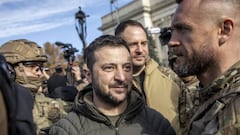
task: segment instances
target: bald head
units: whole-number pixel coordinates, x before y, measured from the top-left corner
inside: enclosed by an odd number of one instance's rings
[[[201,81],[205,81],[206,79],[206,74],[210,75],[208,77],[209,79],[205,82],[210,82],[216,77],[220,74],[224,72],[235,63],[240,60],[240,27],[239,23],[240,17],[239,11],[240,0],[178,0],[179,5],[173,18],[172,23],[172,28],[173,30],[171,38],[168,44],[170,48],[176,48],[175,54],[180,56],[184,55],[186,57],[183,60],[179,59],[177,61],[176,68],[180,73],[197,74]]]
[[[195,1],[189,0],[176,0],[176,1],[179,5],[177,9],[176,14],[181,13],[188,17],[189,14],[193,15],[194,12],[194,16],[189,16],[192,18],[202,18],[199,20],[211,22],[213,26],[217,26],[223,27],[228,25],[232,25],[230,26],[231,28],[239,32],[235,35],[239,36],[240,34],[240,13],[239,15],[240,7],[240,0],[193,0]]]
[[[189,4],[190,2],[191,7],[193,7],[197,9],[205,11],[203,12],[206,16],[208,12],[216,13],[220,13],[224,15],[224,13],[229,16],[229,15],[233,16],[234,14],[235,16],[237,15],[239,16],[238,12],[240,9],[240,0],[194,0],[194,2],[191,0],[176,0],[176,1],[180,6],[181,8],[181,5]]]

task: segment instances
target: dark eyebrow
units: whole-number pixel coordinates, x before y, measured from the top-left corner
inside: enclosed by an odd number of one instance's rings
[[[137,41],[135,42],[129,42],[128,45],[138,44],[139,42]],[[140,43],[148,43],[148,40],[144,40],[146,41],[141,41]]]
[[[174,24],[173,22],[171,28],[178,28],[182,27],[187,28],[191,28],[191,24],[186,22],[178,22]]]
[[[122,65],[132,65],[132,63],[131,62],[127,62]]]

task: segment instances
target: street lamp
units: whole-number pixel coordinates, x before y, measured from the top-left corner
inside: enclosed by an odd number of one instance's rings
[[[85,14],[81,9],[81,7],[79,7],[79,11],[75,14],[75,18],[77,22],[76,24],[75,22],[75,27],[79,36],[79,37],[82,42],[84,48],[88,47],[87,46],[86,41],[85,42],[87,34],[86,29],[87,29],[86,22],[86,17],[89,17],[89,15],[85,15]]]

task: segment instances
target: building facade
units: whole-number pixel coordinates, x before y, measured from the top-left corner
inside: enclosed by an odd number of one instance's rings
[[[102,26],[99,28],[102,32],[104,34],[114,34],[115,27],[116,27],[119,22],[130,19],[139,21],[140,22],[148,29],[158,27],[160,28],[170,26],[171,20],[172,17],[175,11],[177,4],[176,6],[175,0],[132,0],[127,4],[109,13],[101,18],[102,22]],[[168,61],[167,54],[167,46],[162,46],[159,41],[158,36],[159,38],[159,34],[156,34],[152,35],[155,41],[156,45],[156,51],[158,52],[158,56],[160,61],[163,65],[167,65]]]

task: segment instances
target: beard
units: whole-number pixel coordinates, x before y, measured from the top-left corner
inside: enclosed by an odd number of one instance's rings
[[[130,95],[130,90],[128,90],[126,96],[124,97],[126,98],[120,99],[122,100],[118,99],[115,95],[114,97],[113,95],[110,91],[107,93],[99,89],[99,87],[95,85],[93,85],[93,88],[96,94],[97,97],[98,95],[98,98],[106,104],[107,104],[113,107],[116,107],[123,103],[123,102],[127,100]],[[116,84],[112,84],[114,85],[110,85],[110,87],[114,87],[119,85]],[[128,89],[128,85],[126,85],[124,86]]]
[[[208,68],[208,67],[212,67],[212,65],[216,64],[216,60],[214,59],[215,57],[213,51],[209,48],[202,48],[202,50],[198,52],[196,52],[196,51],[192,53],[193,55],[186,57],[188,56],[184,56],[186,61],[178,65],[173,69],[180,77],[184,77],[192,75],[198,75],[205,72]]]

